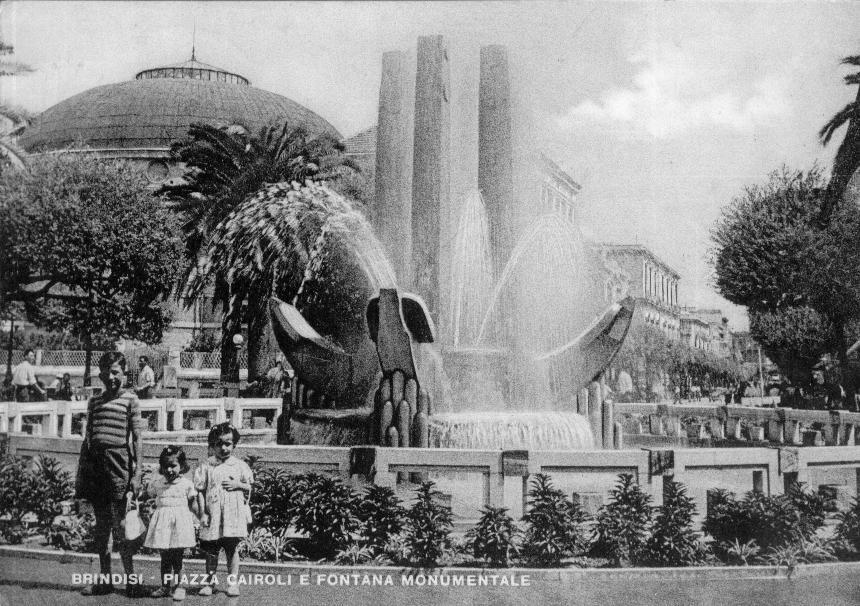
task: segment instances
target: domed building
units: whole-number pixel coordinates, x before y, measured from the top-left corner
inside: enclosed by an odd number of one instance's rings
[[[251,132],[286,121],[293,126],[302,126],[313,135],[328,134],[342,140],[340,133],[326,120],[307,108],[283,96],[251,86],[249,79],[239,74],[197,61],[193,51],[191,61],[148,69],[138,72],[133,80],[95,87],[64,100],[42,112],[23,130],[16,130],[17,140],[11,142],[26,156],[61,151],[95,154],[99,157],[127,160],[139,165],[154,186],[182,175],[184,167],[172,159],[169,152],[172,142],[186,137],[191,123],[205,123],[217,126],[241,126]],[[220,328],[220,312],[213,310],[210,300],[199,300],[189,308],[177,305],[172,329],[165,337],[161,347],[167,349],[180,349],[199,331],[214,331]]]
[[[192,59],[183,63],[146,69],[138,73],[133,80],[95,87],[66,99],[42,112],[22,134],[16,143],[29,154],[66,150],[96,153],[101,157],[125,159],[140,163],[150,181],[156,183],[181,175],[181,168],[170,161],[169,148],[172,141],[185,137],[191,123],[200,122],[216,125],[241,125],[252,132],[270,124],[287,122],[305,128],[313,134],[328,133],[340,139],[341,135],[330,123],[309,109],[283,96],[251,86],[246,77],[196,60],[193,52]]]

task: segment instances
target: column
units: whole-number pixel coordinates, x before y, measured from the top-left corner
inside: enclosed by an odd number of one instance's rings
[[[400,286],[408,287],[411,278],[412,218],[412,202],[408,188],[408,171],[407,156],[408,134],[407,129],[406,54],[399,51],[383,53],[378,116],[375,183],[375,196],[372,212],[372,223],[394,269]]]
[[[503,270],[514,245],[513,155],[512,146],[511,97],[507,49],[499,44],[480,48],[479,122],[478,129],[478,186],[482,193],[486,209],[489,226],[493,268],[497,275]]]
[[[450,183],[449,160],[450,137],[449,70],[446,42],[442,36],[423,36],[418,39],[414,122],[412,204],[412,256],[413,286],[426,303],[433,319],[439,326],[440,314],[440,265],[442,228],[449,211]]]

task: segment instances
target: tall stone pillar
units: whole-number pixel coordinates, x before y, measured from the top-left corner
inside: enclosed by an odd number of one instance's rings
[[[450,132],[449,73],[447,46],[443,36],[423,36],[418,39],[415,97],[412,190],[412,253],[413,287],[424,300],[435,322],[439,325],[440,315],[441,241],[450,203],[450,168],[449,164]]]
[[[411,267],[412,245],[412,213],[410,193],[408,189],[408,157],[407,153],[408,137],[407,127],[408,117],[407,97],[406,54],[399,51],[383,53],[378,118],[375,183],[375,202],[372,214],[372,223],[379,238],[395,271],[399,285],[409,288],[412,277]]]
[[[480,53],[478,174],[478,186],[482,193],[486,208],[492,251],[493,266],[497,276],[502,272],[514,245],[514,231],[513,160],[511,110],[511,95],[507,48],[500,45],[482,46]]]

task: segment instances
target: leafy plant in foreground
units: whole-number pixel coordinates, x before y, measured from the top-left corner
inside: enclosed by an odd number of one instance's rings
[[[509,566],[511,554],[517,550],[515,540],[519,532],[515,525],[514,521],[508,514],[506,508],[487,506],[482,510],[482,515],[477,525],[466,533],[466,547],[476,558],[487,560],[493,567],[505,567]]]
[[[628,565],[636,561],[645,545],[648,527],[651,521],[651,496],[643,492],[633,480],[633,476],[629,474],[620,474],[618,482],[610,493],[611,501],[602,507],[597,515],[596,536],[593,551],[595,555],[608,558],[616,565]]]
[[[392,488],[374,485],[369,487],[359,506],[358,515],[363,524],[362,537],[373,555],[381,554],[391,539],[401,532],[406,522],[406,510]]]
[[[685,486],[668,478],[664,482],[663,505],[657,508],[658,512],[651,530],[651,535],[646,544],[641,560],[649,565],[656,566],[689,566],[699,563],[704,559],[705,553],[699,539],[699,535],[692,528],[696,508],[693,499],[687,495]]]
[[[452,513],[450,507],[440,504],[437,499],[442,494],[433,488],[435,484],[431,480],[421,484],[417,492],[417,500],[407,513],[409,522],[406,532],[405,541],[407,546],[410,560],[417,564],[424,566],[435,566],[449,545],[449,538],[452,528]]]
[[[549,476],[545,474],[536,474],[528,494],[527,511],[523,517],[526,527],[522,548],[522,556],[533,565],[546,566],[558,566],[563,558],[572,555],[585,547],[585,539],[582,527],[586,517],[580,506],[569,498],[560,490],[554,487]]]
[[[308,473],[296,477],[293,495],[291,501],[291,511],[296,529],[306,533],[311,540],[311,548],[322,557],[331,557],[354,541],[360,529],[361,524],[358,515],[359,499],[352,489],[344,484],[341,479],[315,473]]]

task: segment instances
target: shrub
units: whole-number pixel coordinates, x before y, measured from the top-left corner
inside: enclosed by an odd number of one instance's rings
[[[836,532],[838,538],[846,542],[856,551],[860,551],[860,499],[855,498],[851,506],[846,510],[837,514],[839,521]]]
[[[40,456],[36,460],[33,472],[36,476],[37,494],[38,498],[33,509],[40,531],[46,535],[50,530],[55,518],[63,512],[62,503],[70,500],[75,496],[70,472],[62,468],[58,460],[48,456]]]
[[[368,546],[364,546],[353,543],[346,548],[338,552],[334,557],[336,564],[354,566],[363,564],[374,563],[379,563],[383,556],[379,556]]]
[[[405,541],[410,561],[423,566],[435,566],[449,545],[449,538],[452,528],[452,515],[450,507],[440,504],[436,499],[442,494],[432,488],[436,485],[431,480],[421,484],[417,492],[417,500],[409,510],[407,516],[409,521],[406,532]]]
[[[95,551],[95,547],[93,531],[95,524],[95,517],[91,514],[80,515],[76,514],[58,517],[55,524],[47,529],[46,536],[48,544],[57,548],[70,551],[91,553]]]
[[[630,474],[620,474],[618,482],[610,493],[611,501],[598,511],[593,550],[594,555],[608,558],[614,565],[626,565],[636,560],[644,547],[652,514],[650,505],[651,497],[640,489]]]
[[[33,478],[26,462],[19,457],[7,456],[0,461],[0,511],[9,516],[10,525],[23,523],[23,518],[30,512],[35,500],[30,496],[34,491]]]
[[[714,548],[719,556],[724,556],[726,547],[736,540],[741,544],[753,540],[765,552],[772,548],[784,546],[795,541],[804,525],[811,528],[815,523],[815,516],[811,511],[802,515],[791,499],[787,495],[768,496],[751,490],[741,501],[737,501],[732,493],[725,491],[714,491],[711,495],[711,505],[702,529],[716,540]]]
[[[361,523],[358,514],[360,501],[358,496],[338,478],[314,473],[295,476],[291,502],[291,513],[296,529],[307,534],[311,540],[311,548],[314,553],[327,558],[331,557],[354,541],[361,527]]]
[[[284,559],[296,559],[300,557],[293,548],[293,541],[286,537],[285,531],[274,532],[266,528],[254,528],[242,541],[239,546],[239,553],[242,558],[251,558],[262,561],[271,561],[278,562]]]
[[[687,495],[686,488],[681,484],[667,478],[664,482],[663,505],[657,508],[658,512],[651,530],[651,536],[646,543],[642,561],[653,566],[689,566],[702,562],[705,554],[698,535],[692,528],[692,520],[696,510],[693,499]]]
[[[251,493],[250,504],[255,525],[260,526],[274,530],[285,529],[291,525],[293,520],[293,497],[295,486],[295,478],[282,469],[276,468],[266,468],[255,473],[254,482]]]
[[[362,538],[374,556],[381,554],[391,539],[402,531],[406,522],[406,510],[392,488],[373,485],[368,489],[359,506],[358,516],[362,523]]]
[[[466,549],[476,558],[488,561],[491,566],[498,567],[508,567],[512,552],[516,552],[515,540],[519,532],[515,525],[514,521],[508,514],[506,508],[487,506],[482,511],[482,515],[477,525],[466,533]]]
[[[759,554],[760,549],[753,539],[741,544],[736,538],[732,543],[726,546],[724,550],[725,559],[727,563],[735,565],[748,565]]]
[[[30,519],[34,518],[39,531],[49,539],[48,535],[55,518],[62,513],[62,503],[71,499],[73,495],[72,482],[70,473],[62,468],[56,459],[49,457],[38,457],[32,462],[16,457],[5,457],[0,463],[0,512],[9,516],[2,527],[3,541],[14,543],[20,542],[29,533],[25,524],[25,518]]]
[[[793,482],[786,493],[788,499],[799,513],[800,519],[797,529],[803,537],[810,540],[824,524],[825,518],[825,500],[822,496],[807,489],[806,484],[799,482]]]
[[[523,556],[530,564],[542,566],[558,566],[563,558],[572,555],[584,548],[585,544],[582,526],[586,518],[579,505],[571,500],[560,490],[555,488],[547,474],[536,474],[528,494],[527,511],[523,518],[526,526],[522,549]]]

